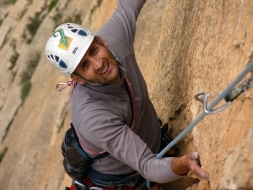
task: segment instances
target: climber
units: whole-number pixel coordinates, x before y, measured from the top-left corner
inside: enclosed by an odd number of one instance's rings
[[[136,61],[134,50],[134,40],[136,29],[136,20],[145,0],[118,0],[118,5],[113,15],[95,35],[90,29],[73,23],[65,23],[56,28],[54,33],[47,42],[45,50],[47,59],[59,72],[65,76],[70,76],[77,84],[72,94],[71,117],[72,122],[83,149],[91,157],[95,157],[106,151],[110,154],[92,164],[92,171],[89,177],[83,181],[88,187],[92,177],[93,185],[95,180],[100,181],[108,177],[115,177],[125,176],[136,171],[140,173],[142,177],[153,182],[163,183],[175,180],[185,175],[190,171],[198,177],[203,179],[208,180],[208,174],[201,169],[199,155],[196,151],[179,157],[166,157],[158,160],[155,155],[159,150],[161,135],[159,120],[155,110],[149,98],[146,84]],[[125,183],[121,189],[135,189],[138,181],[134,180]],[[118,186],[102,185],[104,189],[114,189]],[[102,186],[98,182],[97,185]]]

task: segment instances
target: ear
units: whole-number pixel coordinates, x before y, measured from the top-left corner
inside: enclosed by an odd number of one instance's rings
[[[70,75],[71,79],[78,83],[82,85],[86,83],[85,82],[84,79],[83,79],[79,77],[74,75]]]
[[[108,48],[108,44],[99,36],[95,36],[95,37],[98,42],[99,43],[103,46],[107,48]]]

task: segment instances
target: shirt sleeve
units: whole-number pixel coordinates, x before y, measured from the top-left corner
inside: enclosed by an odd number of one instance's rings
[[[133,45],[136,29],[136,22],[139,14],[146,0],[118,0],[117,6],[115,11],[111,17],[103,26],[98,32],[99,33],[95,34],[103,38],[111,38],[122,41],[124,43],[128,46],[130,46],[133,50]]]
[[[96,110],[98,111],[93,111],[87,114],[87,117],[83,121],[79,130],[82,136],[88,140],[88,141],[102,149],[110,153],[110,155],[129,166],[140,173],[145,179],[156,182],[163,183],[167,182],[172,181],[181,177],[181,176],[175,174],[171,169],[171,160],[174,158],[167,158],[157,159],[155,156],[145,143],[126,125],[122,121],[117,115],[110,111],[106,111]]]

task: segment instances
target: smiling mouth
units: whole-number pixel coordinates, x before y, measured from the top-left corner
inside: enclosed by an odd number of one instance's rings
[[[109,68],[109,64],[107,62],[106,65],[102,72],[101,73],[101,74],[105,74],[108,70]]]

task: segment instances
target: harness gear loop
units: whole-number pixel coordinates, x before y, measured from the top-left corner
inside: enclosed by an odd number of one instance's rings
[[[199,92],[201,93],[198,93],[194,96],[195,100],[200,101],[203,105],[204,112],[207,114],[214,114],[223,110],[230,106],[231,102],[227,102],[227,103],[215,109],[209,110],[207,108],[207,102],[209,97],[214,97],[210,94],[206,94],[203,92]]]

